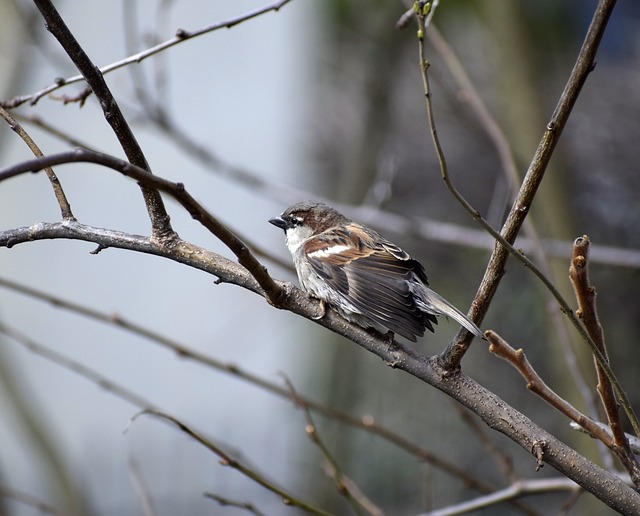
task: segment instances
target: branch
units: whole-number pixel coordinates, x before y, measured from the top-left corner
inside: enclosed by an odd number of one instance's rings
[[[185,41],[210,32],[225,28],[231,28],[243,22],[272,11],[276,12],[291,0],[281,0],[273,4],[225,21],[192,31],[181,29],[176,29],[176,36],[152,47],[121,60],[98,69],[102,75],[131,64],[139,63],[148,58]],[[16,97],[8,101],[0,102],[0,106],[10,109],[17,107],[27,102],[34,105],[43,97],[65,86],[80,82],[86,79],[82,74],[66,78],[58,78],[54,83],[39,91],[31,94]]]
[[[328,447],[320,436],[317,427],[307,406],[303,403],[290,380],[284,375],[284,380],[297,407],[302,409],[304,413],[306,422],[305,431],[312,442],[318,447],[328,464],[327,470],[330,477],[334,480],[336,488],[341,495],[345,497],[354,512],[359,515],[363,513],[363,509],[368,514],[374,516],[382,516],[383,512],[368,498],[354,482],[343,473],[337,461],[331,453]]]
[[[45,20],[47,28],[56,38],[83,76],[98,99],[106,120],[112,128],[122,148],[130,162],[150,173],[150,168],[143,152],[101,73],[81,47],[55,8],[50,0],[33,0]],[[171,240],[175,235],[171,227],[170,220],[159,192],[141,185],[142,192],[150,219],[154,238]]]
[[[554,408],[574,421],[584,428],[593,436],[599,439],[609,448],[613,449],[614,443],[609,434],[601,429],[595,422],[580,412],[546,385],[531,365],[522,349],[516,350],[496,333],[490,330],[485,333],[490,344],[489,351],[508,362],[517,369],[527,382],[527,388],[539,396]]]
[[[587,77],[595,65],[595,56],[609,19],[615,5],[615,0],[600,0],[573,69],[531,162],[514,203],[500,233],[508,243],[513,244],[527,216],[554,150]],[[481,310],[486,310],[496,292],[505,269],[505,265],[508,255],[508,250],[497,242],[473,303]],[[470,344],[470,340],[466,342],[455,342],[448,351],[444,361],[448,368],[452,368],[459,364]]]
[[[166,413],[152,409],[148,409],[137,414],[132,418],[132,422],[139,417],[143,415],[152,415],[175,425],[183,432],[220,457],[220,464],[235,469],[255,482],[281,497],[285,505],[298,507],[313,514],[317,514],[327,516],[331,514],[309,504],[278,487],[272,482],[268,480],[262,475],[235,459],[225,452],[215,443],[211,440],[201,435],[176,418]]]
[[[74,219],[72,211],[63,189],[55,173],[51,167],[46,167],[44,170],[51,184],[57,201],[61,211],[61,215],[63,219]],[[10,127],[27,145],[36,157],[42,157],[43,153],[35,142],[18,122],[0,105],[0,116],[8,123]]]
[[[232,363],[225,363],[171,339],[150,329],[141,326],[120,315],[97,311],[88,307],[0,277],[0,286],[4,287],[77,314],[114,326],[150,340],[181,357],[191,360],[220,372],[226,373],[277,396],[287,399],[291,398],[290,392],[278,384],[251,373]],[[297,393],[296,404],[320,414],[328,418],[375,435],[393,444],[419,460],[430,464],[462,482],[466,487],[481,492],[492,492],[492,487],[451,462],[445,460],[438,455],[420,446],[377,422],[373,416],[369,415],[359,417],[312,400]],[[151,405],[145,404],[138,407],[143,408]],[[104,381],[98,380],[101,385]]]
[[[484,230],[422,217],[411,217],[383,210],[367,205],[340,204],[307,191],[295,188],[284,184],[266,180],[263,175],[229,163],[212,152],[211,147],[194,141],[170,119],[170,114],[164,111],[159,115],[160,120],[152,119],[158,129],[164,131],[168,137],[170,143],[176,144],[185,152],[187,156],[196,160],[222,177],[245,186],[258,194],[288,205],[303,199],[314,198],[335,206],[352,218],[377,228],[382,232],[413,236],[426,240],[442,242],[467,248],[490,250],[494,248],[495,242]],[[591,246],[591,262],[613,265],[619,267],[640,268],[640,250],[595,244]],[[35,116],[22,117],[15,114],[16,119],[33,124],[74,147],[80,147],[99,152],[86,143]],[[571,245],[563,240],[540,239],[543,254],[559,257],[564,257],[571,252]],[[518,249],[526,253],[535,252],[538,242],[527,237],[519,237],[517,241]],[[286,269],[291,268],[290,262],[286,263],[252,244],[251,248],[259,255],[265,257]]]
[[[541,493],[544,494],[554,491],[579,491],[578,486],[573,482],[567,479],[556,478],[558,479],[548,479],[519,481],[504,489],[469,501],[457,504],[438,510],[433,511],[424,516],[451,516],[468,513],[495,506],[501,503],[528,495]]]
[[[433,24],[427,33],[429,41],[444,60],[459,89],[456,97],[469,106],[493,144],[500,161],[502,170],[510,187],[512,201],[517,194],[520,179],[516,163],[507,137],[485,104],[452,47]],[[587,381],[578,366],[575,353],[571,345],[568,327],[561,314],[554,306],[552,295],[548,293],[549,302],[545,304],[559,344],[562,350],[567,368],[593,417],[598,413],[596,404]],[[531,218],[527,218],[523,226],[526,237],[526,250],[522,238],[517,243],[526,252],[532,252],[543,274],[548,277],[553,277],[547,249],[539,235]],[[607,453],[603,457],[610,457]]]
[[[571,281],[575,292],[579,307],[576,313],[581,320],[592,339],[599,354],[594,353],[595,365],[598,379],[597,390],[600,396],[613,436],[615,450],[637,486],[640,486],[640,467],[631,450],[624,431],[617,401],[612,383],[617,383],[615,377],[610,379],[605,366],[609,365],[608,355],[605,343],[603,330],[598,317],[596,305],[596,289],[590,284],[588,266],[589,238],[585,235],[575,240],[569,272]],[[624,395],[621,399],[628,413],[636,435],[640,436],[640,429],[632,408]],[[616,391],[623,390],[618,384]]]
[[[182,183],[175,183],[155,176],[146,170],[114,157],[90,151],[86,149],[75,150],[52,155],[35,160],[28,161],[0,170],[0,182],[7,179],[27,172],[40,170],[45,167],[64,163],[81,162],[96,163],[120,172],[146,186],[169,194],[179,202],[193,218],[197,220],[228,247],[238,258],[239,263],[251,273],[262,288],[267,299],[276,306],[281,306],[283,293],[281,287],[274,282],[263,265],[255,258],[247,246],[231,231],[213,216],[186,191]],[[175,236],[175,243],[185,243]],[[173,241],[169,247],[174,246]]]
[[[346,321],[330,308],[323,318],[315,322],[351,340],[382,359],[392,367],[400,369],[444,392],[477,414],[492,428],[504,434],[529,452],[535,443],[542,443],[545,462],[578,483],[605,503],[624,514],[637,514],[640,509],[640,495],[624,483],[620,478],[605,471],[558,440],[494,394],[459,371],[452,372],[442,368],[436,356],[428,358],[420,353],[397,342],[392,345],[383,336],[363,329]],[[164,256],[216,275],[224,281],[238,285],[264,296],[264,291],[253,276],[243,267],[220,256],[183,241],[170,246],[162,246],[148,238],[93,228],[74,222],[66,221],[55,224],[37,224],[29,228],[21,228],[0,233],[0,246],[9,246],[40,238],[73,238],[95,242],[103,247],[116,246]],[[188,201],[183,186],[158,178],[139,168],[115,158],[84,151],[74,151],[18,164],[0,172],[0,181],[45,166],[71,161],[90,161],[110,166],[140,181],[147,181],[161,190],[178,194],[177,200],[190,211],[197,207]],[[317,313],[318,303],[290,284],[277,283],[284,293],[280,307],[311,320]],[[589,471],[591,475],[584,475],[584,471]]]

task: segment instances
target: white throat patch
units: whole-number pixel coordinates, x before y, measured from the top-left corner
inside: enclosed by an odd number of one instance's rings
[[[307,240],[312,236],[312,232],[311,228],[303,226],[298,226],[286,230],[286,244],[291,254],[295,254],[300,247]]]

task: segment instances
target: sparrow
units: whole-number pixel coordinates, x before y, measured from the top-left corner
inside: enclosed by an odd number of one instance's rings
[[[424,268],[420,262],[367,226],[354,222],[323,202],[302,201],[289,207],[280,215],[268,220],[271,224],[284,230],[287,247],[291,253],[301,287],[322,302],[334,308],[346,319],[364,328],[374,328],[384,333],[398,334],[414,342],[428,330],[433,332],[438,316],[444,315],[452,318],[474,335],[483,338],[481,330],[459,310],[428,287],[428,279]]]

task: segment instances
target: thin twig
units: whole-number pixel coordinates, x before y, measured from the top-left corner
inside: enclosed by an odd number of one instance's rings
[[[321,437],[311,414],[307,406],[299,401],[298,394],[290,380],[284,374],[283,377],[291,396],[297,407],[302,409],[305,416],[306,424],[305,431],[313,443],[318,447],[328,464],[328,473],[334,479],[336,487],[339,493],[346,498],[351,507],[356,514],[364,514],[363,510],[372,515],[377,516],[382,516],[383,512],[367,497],[355,483],[344,474],[337,461]]]
[[[557,143],[583,85],[594,66],[596,53],[615,4],[615,0],[600,0],[597,7],[583,44],[567,83],[549,122],[520,188],[519,192],[502,229],[501,234],[505,241],[512,245],[524,222]],[[504,273],[506,260],[510,251],[502,241],[496,245],[475,298],[472,308],[480,320],[488,308]],[[447,368],[453,369],[459,365],[471,342],[469,337],[456,339],[442,356],[443,362]],[[424,52],[420,51],[421,69],[425,69]],[[468,206],[477,221],[480,215]],[[585,336],[586,332],[581,331],[581,336]],[[465,333],[458,333],[463,337]],[[572,321],[575,327],[576,321]]]
[[[0,286],[4,287],[57,307],[124,330],[152,341],[164,348],[170,350],[183,359],[189,359],[218,371],[223,372],[280,397],[290,399],[291,393],[276,383],[246,371],[236,364],[225,363],[133,322],[119,314],[106,313],[88,307],[19,283],[0,277]],[[312,400],[298,393],[296,400],[298,404],[328,418],[375,435],[395,445],[419,460],[430,464],[462,482],[467,488],[487,493],[492,490],[492,486],[480,481],[463,469],[378,423],[375,418],[370,415],[359,417]],[[143,408],[149,405],[142,405],[138,408]]]
[[[210,439],[203,436],[178,419],[171,415],[158,410],[149,409],[140,412],[131,419],[132,424],[138,418],[145,415],[154,416],[177,426],[179,430],[188,435],[203,446],[217,455],[221,459],[220,464],[235,469],[255,482],[281,497],[285,505],[298,507],[311,513],[320,515],[331,516],[329,513],[306,502],[294,496],[270,481],[263,475],[245,465],[241,462],[233,458],[214,442]]]
[[[602,357],[602,360],[594,360],[598,379],[597,390],[600,396],[612,433],[615,447],[620,458],[635,484],[640,487],[640,466],[632,452],[625,434],[612,382],[602,366],[601,362],[609,363],[603,330],[598,317],[596,305],[596,289],[590,284],[588,266],[589,238],[585,235],[575,240],[569,273],[579,306],[577,315],[582,321]],[[631,422],[637,436],[640,436],[640,430],[637,420],[632,417]],[[631,406],[624,406],[628,413],[634,413]],[[620,401],[624,404],[628,404],[626,396]]]
[[[464,502],[441,509],[430,512],[420,516],[451,516],[465,514],[486,509],[490,507],[494,508],[499,504],[507,501],[534,494],[546,494],[553,491],[580,491],[579,486],[570,480],[565,478],[556,478],[554,479],[547,479],[525,480],[517,482],[504,489]]]
[[[508,362],[517,369],[527,382],[527,388],[539,396],[557,410],[577,423],[602,442],[609,448],[615,451],[614,442],[610,435],[606,432],[591,419],[583,414],[552,390],[540,377],[527,359],[522,349],[516,350],[496,333],[490,330],[484,334],[490,343],[489,351]]]
[[[479,94],[454,50],[434,25],[426,32],[429,41],[442,58],[458,86],[460,94],[456,98],[463,98],[465,103],[470,107],[493,144],[499,158],[504,175],[509,185],[514,199],[517,194],[520,180],[516,163],[507,137]],[[548,302],[546,306],[555,331],[556,338],[560,345],[568,369],[593,418],[598,415],[595,399],[577,362],[576,356],[571,344],[567,325],[560,312],[556,309],[552,294],[547,293]],[[548,251],[539,235],[530,216],[523,225],[524,233],[527,237],[527,247],[532,252],[545,276],[552,277],[553,273],[548,258]],[[604,460],[611,460],[609,453],[602,453]],[[525,248],[521,238],[518,242],[520,247]],[[601,451],[605,452],[605,448],[600,446]]]
[[[348,502],[353,510],[357,514],[364,514],[363,510],[367,509],[369,513],[379,515],[383,514],[379,508],[375,507],[368,498],[363,496],[360,490],[342,471],[329,449],[320,436],[316,425],[309,410],[297,400],[297,394],[291,382],[286,377],[284,378],[290,392],[291,397],[299,408],[302,408],[306,421],[305,432],[311,440],[319,449],[326,460],[328,465],[327,472],[330,477],[334,479],[335,484],[338,491]],[[368,510],[367,506],[371,507],[374,511]]]
[[[59,510],[51,505],[37,498],[32,495],[6,485],[0,484],[0,497],[9,499],[23,504],[37,511],[42,514],[49,514],[55,516],[69,516],[66,511]]]
[[[291,0],[281,0],[275,3],[234,18],[191,31],[183,29],[177,29],[174,37],[145,50],[98,69],[100,73],[105,74],[128,65],[142,62],[147,58],[190,39],[221,29],[230,28],[243,22],[272,11],[276,12]],[[65,86],[86,80],[82,74],[66,78],[59,78],[52,84],[41,90],[31,94],[19,96],[4,102],[0,102],[1,105],[8,109],[15,108],[27,102],[34,105],[43,97]]]
[[[62,218],[65,219],[74,219],[70,204],[67,199],[61,184],[55,173],[51,167],[46,167],[44,170],[50,182],[60,209]],[[43,153],[35,142],[19,123],[0,105],[0,116],[8,123],[10,127],[25,143],[36,157],[42,157]]]
[[[219,503],[222,506],[227,506],[234,507],[240,509],[245,510],[257,516],[265,516],[264,513],[257,509],[252,503],[233,500],[221,496],[210,492],[205,492],[204,496]]]

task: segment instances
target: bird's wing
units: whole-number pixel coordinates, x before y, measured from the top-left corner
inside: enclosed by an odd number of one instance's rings
[[[437,323],[436,317],[421,310],[417,305],[409,281],[417,279],[426,284],[427,279],[422,266],[401,249],[378,235],[368,228],[353,223],[342,229],[328,231],[310,239],[305,244],[304,250],[314,270],[337,292],[356,308],[373,321],[413,341],[424,334],[425,327],[433,331],[432,323]]]

